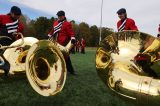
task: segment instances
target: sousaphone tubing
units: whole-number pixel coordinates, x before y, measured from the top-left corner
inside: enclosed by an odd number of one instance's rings
[[[26,38],[22,38],[24,39],[24,43],[21,45],[13,48],[9,48],[5,50],[4,54],[3,54],[6,59],[10,64],[10,68],[9,72],[12,73],[12,74],[25,72],[26,68],[25,70],[25,64],[26,58],[28,51],[33,44],[39,41],[37,40],[39,39],[37,39],[33,37],[24,37]],[[10,45],[11,46],[17,45],[21,43],[22,39],[18,39],[20,40],[17,40]]]
[[[62,90],[65,83],[67,70],[66,68],[66,64],[64,59],[63,54],[68,54],[70,50],[73,45],[72,45],[71,41],[64,47],[52,39],[53,40],[38,40],[35,38],[31,37],[27,37],[23,38],[23,34],[19,33],[22,37],[22,39],[20,39],[14,42],[9,46],[1,46],[1,49],[6,49],[3,55],[4,55],[5,59],[10,63],[10,73],[14,73],[13,74],[17,73],[26,72],[27,77],[29,82],[34,90],[38,93],[43,96],[52,96],[58,93]],[[1,59],[1,64],[5,64],[3,59]]]
[[[121,32],[113,33],[102,40],[96,52],[96,67],[98,75],[109,89],[108,93],[109,93],[113,92],[129,101],[131,101],[130,100],[139,105],[159,106],[160,104],[160,40],[148,34],[142,32],[134,31],[123,31]]]

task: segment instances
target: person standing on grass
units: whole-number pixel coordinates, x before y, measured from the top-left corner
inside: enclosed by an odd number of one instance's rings
[[[49,37],[54,39],[60,44],[64,46],[66,46],[69,42],[71,39],[71,43],[74,44],[75,44],[75,37],[72,27],[71,23],[67,21],[67,20],[65,16],[65,12],[61,10],[62,11],[59,11],[57,12],[58,20],[56,20],[53,24],[52,28],[48,35]],[[64,55],[64,56],[66,63],[67,71],[71,73],[69,74],[76,75],[72,65],[71,60],[69,55]]]
[[[86,42],[84,38],[82,38],[81,41],[81,53],[84,54],[85,54],[85,52]]]
[[[125,8],[122,8],[117,11],[118,17],[121,19],[117,22],[117,26],[118,32],[125,30],[133,30],[138,31],[138,29],[136,25],[134,20],[130,18],[127,18],[127,13]]]
[[[73,54],[75,54],[75,45],[71,48],[70,52]]]
[[[76,45],[76,52],[79,52],[80,42],[81,41],[77,40]]]
[[[0,15],[0,36],[5,36],[10,38],[11,39],[6,38],[8,39],[0,39],[0,45],[4,46],[8,46],[9,45],[18,39],[18,37],[14,35],[13,34],[13,33],[18,32],[24,33],[23,32],[24,28],[23,24],[18,20],[20,19],[22,12],[21,14],[21,9],[18,7],[17,6],[13,6],[12,8],[11,6],[10,13],[4,15]],[[4,64],[0,64],[0,69],[3,69],[5,72],[5,76],[7,76],[10,69],[10,65],[8,61],[4,58],[4,55],[3,57],[4,50],[0,50],[0,57],[3,58],[4,62],[5,60]]]

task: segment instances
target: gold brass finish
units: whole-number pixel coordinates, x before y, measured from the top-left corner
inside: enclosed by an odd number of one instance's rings
[[[119,95],[130,100],[132,100],[139,105],[160,106],[160,52],[160,40],[148,34],[140,32],[132,31],[122,31],[124,32],[119,32],[112,34],[108,36],[103,40],[101,42],[96,52],[96,69],[98,74],[107,87],[109,88],[111,92],[114,92]]]
[[[23,34],[21,33],[13,33],[13,35],[18,36],[19,35],[21,39],[18,40],[20,41],[16,44],[7,46],[3,46],[1,45],[0,49],[5,49],[18,47],[24,44]],[[11,38],[4,36],[0,37],[2,38],[6,38],[11,39]]]
[[[71,39],[66,46],[63,46],[57,42],[53,39],[49,40],[53,42],[51,43],[55,43],[53,44],[55,45],[60,49],[63,54],[69,54],[69,52],[74,45],[71,43]]]
[[[65,83],[67,70],[64,58],[62,52],[65,54],[68,54],[70,49],[73,46],[70,41],[66,47],[65,47],[61,45],[54,41],[43,40],[39,41],[38,39],[31,37],[27,37],[23,38],[23,36],[23,35],[18,33],[22,38],[14,42],[9,46],[0,46],[0,49],[6,49],[3,55],[10,64],[10,71],[8,71],[12,74],[26,72],[27,77],[29,81],[29,82],[34,90],[41,95],[46,96],[52,96],[58,93],[62,90]],[[1,65],[5,64],[4,60],[2,58],[1,61]]]
[[[62,89],[64,85],[66,78],[66,66],[64,58],[62,53],[56,45],[50,41],[44,40],[42,40],[38,42],[32,45],[33,46],[29,49],[26,60],[26,71],[27,77],[33,89],[40,94],[44,96],[51,96],[56,94],[60,92]]]
[[[6,59],[10,64],[11,68],[10,66],[10,71],[8,71],[12,74],[17,73],[21,73],[25,71],[25,62],[27,54],[27,53],[29,49],[34,43],[38,42],[38,39],[31,37],[27,37],[23,38],[23,44],[21,45],[19,45],[22,41],[22,39],[16,40],[18,41],[13,42],[7,50],[5,50],[4,54],[3,54]],[[15,45],[18,45],[18,46],[15,47]],[[9,48],[12,47],[14,48]]]

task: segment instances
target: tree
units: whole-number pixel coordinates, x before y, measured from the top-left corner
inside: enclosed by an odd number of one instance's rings
[[[75,21],[73,20],[69,21],[73,24],[75,24]]]
[[[29,37],[27,36],[34,37],[35,37],[36,33],[34,26],[34,22],[36,22],[34,20],[30,20],[28,16],[27,15],[23,15],[20,17],[20,21],[23,23],[24,27],[24,32],[23,33],[24,37]]]
[[[95,46],[93,47],[98,46],[99,42],[99,31],[96,25],[94,25],[90,27],[90,29],[91,37],[92,37],[90,41],[91,41],[91,46]]]
[[[23,35],[25,36],[28,35],[24,33],[26,32],[25,29],[26,30],[28,26],[26,22],[26,19],[24,15],[23,14],[20,18],[20,20],[23,24],[24,28],[24,31]]]
[[[36,37],[36,31],[34,25],[35,21],[33,20],[31,20],[27,25],[27,26],[24,31],[25,36],[34,37]]]
[[[79,24],[79,36],[80,38],[84,38],[86,40],[86,44],[87,46],[91,46],[91,39],[92,37],[91,36],[90,29],[88,24],[84,22],[83,22]]]
[[[40,17],[35,20],[30,20],[26,15],[21,17],[21,20],[25,27],[24,34],[24,36],[30,36],[35,37],[39,39],[46,39],[49,37],[47,36],[52,27],[54,21],[57,20],[56,18],[52,17],[49,19],[46,17]],[[95,25],[94,25],[90,27],[87,23],[83,22],[78,25],[73,19],[72,21],[70,21],[72,25],[75,35],[76,39],[79,39],[84,38],[86,41],[86,45],[89,46],[98,46],[99,42],[99,28]],[[107,36],[113,33],[113,29],[107,27],[103,27],[102,30],[102,39],[103,39]]]
[[[41,39],[46,39],[49,32],[50,26],[51,28],[50,24],[49,19],[48,19],[45,17],[40,17],[38,18],[37,18],[34,24],[34,27],[36,31],[36,38]]]
[[[73,19],[72,21],[70,21],[72,25],[72,26],[76,39],[80,39],[79,34],[79,27],[75,22]]]
[[[102,28],[102,40],[107,36],[113,33],[114,33],[112,29],[111,28],[103,27]]]
[[[54,22],[56,19],[53,17],[52,16],[49,20],[48,27],[47,31],[46,29],[47,34],[48,34],[52,27]]]

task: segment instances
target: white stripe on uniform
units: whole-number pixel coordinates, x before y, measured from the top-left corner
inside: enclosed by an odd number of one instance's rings
[[[7,27],[8,30],[13,28],[17,28],[19,26],[17,25],[15,26]]]
[[[19,22],[18,21],[17,19],[16,21],[15,21],[11,23],[7,23],[6,26],[13,25]]]
[[[122,32],[123,29],[121,29],[125,27],[126,20],[128,19],[125,19],[123,23],[122,23],[118,29],[120,32],[120,28]]]
[[[9,33],[17,32],[17,29],[12,29],[14,30],[8,30],[8,34]]]

